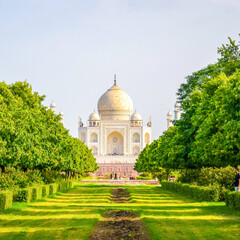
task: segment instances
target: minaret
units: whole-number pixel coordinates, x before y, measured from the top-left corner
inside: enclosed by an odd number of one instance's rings
[[[147,124],[147,127],[152,127],[152,119],[150,115],[149,120]]]
[[[175,110],[174,111],[175,115],[174,120],[179,120],[180,118],[180,105],[181,107],[180,103],[178,103],[176,102],[175,106]]]
[[[172,119],[173,121],[172,117],[172,113],[169,111],[167,115],[167,129],[172,126]]]
[[[60,123],[64,123],[64,116],[63,118],[64,115],[62,111],[60,113]]]
[[[80,115],[78,118],[78,127],[81,127],[81,123],[82,121]]]
[[[53,100],[50,106],[50,107],[54,114],[56,114],[56,106],[54,101]]]

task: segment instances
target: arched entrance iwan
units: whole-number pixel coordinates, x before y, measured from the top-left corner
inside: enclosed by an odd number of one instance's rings
[[[121,133],[117,131],[114,131],[109,134],[107,138],[107,154],[112,155],[123,155],[124,151],[123,146],[123,137]]]

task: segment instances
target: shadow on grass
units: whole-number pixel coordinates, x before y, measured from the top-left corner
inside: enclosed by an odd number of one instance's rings
[[[224,203],[217,203],[201,202],[179,194],[162,189],[158,186],[120,186],[126,188],[130,194],[132,202],[124,203],[110,203],[109,198],[112,188],[116,188],[116,185],[111,186],[103,185],[77,185],[71,190],[29,204],[23,203],[15,203],[13,208],[2,211],[0,211],[0,238],[5,240],[12,239],[87,239],[93,227],[104,212],[111,209],[122,210],[131,210],[137,212],[147,226],[153,239],[238,239],[238,234],[240,227],[240,213],[226,207]]]

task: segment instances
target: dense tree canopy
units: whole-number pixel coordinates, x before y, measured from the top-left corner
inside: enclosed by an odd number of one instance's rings
[[[19,167],[24,170],[29,169],[51,170],[68,171],[79,173],[95,171],[97,167],[96,161],[91,152],[79,139],[73,138],[60,122],[60,116],[56,116],[51,110],[46,108],[43,104],[44,97],[35,92],[33,93],[30,85],[26,82],[17,82],[9,86],[5,82],[1,82],[0,85],[0,165],[3,170],[6,166]]]
[[[220,54],[220,58],[218,60],[215,64],[210,64],[206,67],[186,77],[186,83],[181,84],[181,85],[177,92],[178,100],[181,103],[189,97],[190,93],[196,89],[201,89],[202,84],[208,81],[208,79],[216,77],[221,73],[225,73],[227,77],[228,76],[232,75],[238,69],[240,69],[240,55],[239,44],[236,44],[236,40],[232,40],[229,36],[229,43],[224,45],[224,44],[220,47],[218,49],[218,53]]]
[[[146,171],[162,167],[166,168],[183,169],[195,169],[203,167],[224,167],[228,165],[235,166],[240,165],[240,67],[240,52],[239,45],[229,38],[229,44],[223,45],[218,50],[220,57],[216,63],[210,65],[186,78],[187,82],[182,84],[177,94],[178,100],[181,104],[183,113],[180,120],[174,122],[174,126],[169,128],[162,136],[144,149],[137,161],[135,169],[139,171]]]

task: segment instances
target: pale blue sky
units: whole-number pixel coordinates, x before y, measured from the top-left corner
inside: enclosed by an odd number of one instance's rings
[[[228,36],[237,39],[240,32],[240,0],[234,0],[83,0],[0,0],[0,80],[10,83],[27,79],[35,91],[47,95],[45,104],[49,105],[54,99],[58,111],[62,110],[65,115],[65,125],[70,131],[73,136],[77,136],[77,124],[79,115],[86,121],[91,112],[96,109],[98,99],[113,83],[113,75],[117,73],[118,85],[130,95],[134,102],[134,106],[143,117],[145,124],[151,114],[153,122],[153,135],[156,139],[166,128],[166,114],[169,109],[173,110],[173,106],[176,100],[176,92],[181,83],[185,81],[184,77],[205,66],[216,61],[217,57],[217,47],[226,42]]]

